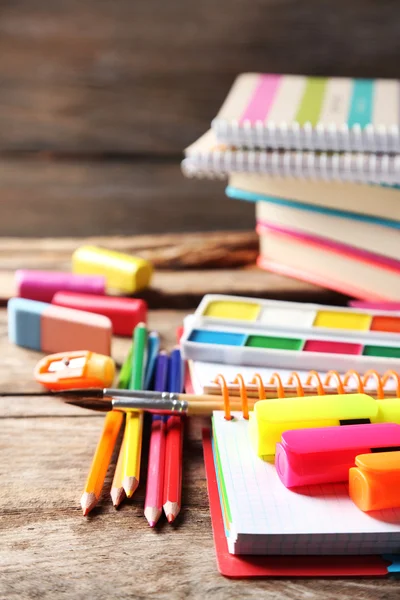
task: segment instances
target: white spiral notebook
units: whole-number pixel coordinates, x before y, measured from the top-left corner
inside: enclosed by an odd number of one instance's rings
[[[212,178],[224,178],[234,173],[244,173],[266,175],[277,177],[302,178],[330,181],[343,181],[347,182],[394,185],[400,184],[400,154],[392,155],[354,152],[332,153],[308,151],[288,151],[277,150],[273,151],[244,149],[227,146],[218,142],[213,131],[210,130],[185,150],[185,158],[182,162],[182,170],[187,177]]]
[[[400,152],[400,84],[398,80],[380,79],[360,79],[337,77],[316,77],[293,75],[246,73],[238,76],[219,112],[211,125],[219,141],[235,146],[340,151],[375,152]]]
[[[305,487],[294,491],[287,489],[278,478],[273,463],[268,463],[257,456],[250,444],[247,421],[238,413],[234,413],[234,421],[226,421],[222,411],[215,411],[213,417],[213,434],[214,454],[219,487],[221,504],[229,550],[230,554],[291,555],[393,554],[400,553],[400,509],[391,509],[365,514],[354,505],[348,494],[347,484],[339,483]]]

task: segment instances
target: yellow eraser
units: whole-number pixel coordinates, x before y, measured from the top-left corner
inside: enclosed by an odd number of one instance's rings
[[[274,457],[277,443],[281,441],[282,433],[289,430],[328,427],[353,422],[357,420],[364,420],[377,421],[380,406],[378,402],[366,394],[343,394],[341,395],[333,395],[298,397],[259,401],[255,403],[254,410],[250,413],[249,432],[252,444],[257,454],[263,457]]]
[[[150,262],[142,258],[132,256],[118,252],[93,246],[82,246],[73,253],[72,260],[72,269],[74,273],[79,274],[102,275],[106,278],[107,289],[112,289],[124,293],[130,294],[142,289],[148,287],[152,276],[153,268]]]

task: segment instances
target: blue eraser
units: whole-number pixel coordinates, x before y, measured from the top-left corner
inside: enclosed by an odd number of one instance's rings
[[[22,298],[13,298],[9,300],[7,308],[8,312],[8,333],[9,341],[17,345],[36,350],[41,350],[41,316],[49,304]]]

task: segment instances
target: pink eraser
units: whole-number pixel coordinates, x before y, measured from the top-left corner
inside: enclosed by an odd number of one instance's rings
[[[106,283],[105,278],[101,276],[85,275],[80,275],[63,272],[31,270],[16,270],[15,277],[17,288],[17,296],[28,299],[45,302],[50,302],[57,291],[66,291],[81,292],[89,294],[96,294],[100,295],[105,294],[105,287]]]
[[[376,310],[393,311],[400,311],[400,302],[392,302],[388,301],[386,302],[362,301],[358,301],[354,300],[349,302],[349,306],[356,308]]]
[[[43,352],[50,354],[59,352],[81,350],[87,350],[105,355],[111,355],[112,325],[109,319],[104,316],[57,306],[50,304],[43,313],[41,320],[41,348]]]
[[[147,305],[145,301],[138,299],[110,296],[101,296],[86,294],[81,294],[61,291],[55,294],[52,301],[52,304],[99,314],[106,316],[111,320],[114,334],[124,336],[132,336],[133,330],[138,323],[146,322],[147,312]]]

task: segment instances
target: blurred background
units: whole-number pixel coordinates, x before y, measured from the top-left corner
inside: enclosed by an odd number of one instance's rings
[[[183,178],[179,166],[183,149],[207,129],[238,72],[254,71],[374,77],[398,77],[400,49],[399,22],[400,8],[397,0],[202,0],[198,3],[185,0],[0,0],[0,236],[67,236],[245,229],[254,227],[254,206],[224,198],[222,181],[191,181]]]

